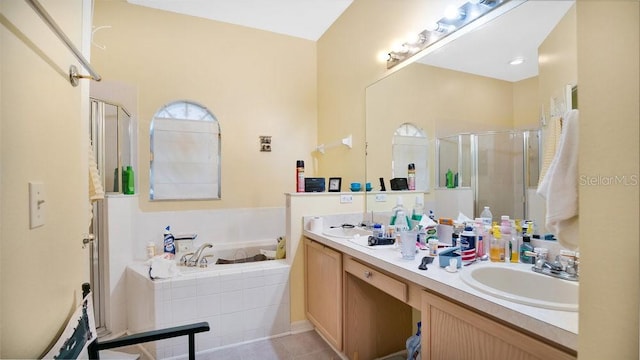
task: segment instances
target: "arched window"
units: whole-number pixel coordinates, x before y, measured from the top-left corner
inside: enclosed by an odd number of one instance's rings
[[[155,114],[150,125],[150,145],[151,149],[150,168],[150,200],[203,199],[220,199],[221,194],[220,177],[220,145],[221,136],[219,123],[215,117],[206,107],[191,101],[176,101],[163,106]]]
[[[408,164],[414,163],[416,172],[416,190],[421,191],[428,191],[429,187],[428,145],[428,141],[424,131],[413,124],[409,123],[404,123],[398,127],[394,133],[392,145],[392,173],[394,177],[407,177]]]

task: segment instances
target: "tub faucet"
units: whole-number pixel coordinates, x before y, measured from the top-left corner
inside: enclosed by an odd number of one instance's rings
[[[200,261],[203,256],[202,255],[203,251],[207,248],[212,248],[212,244],[208,243],[204,243],[204,244],[200,246],[190,258],[188,262],[188,266],[198,266],[198,265]]]

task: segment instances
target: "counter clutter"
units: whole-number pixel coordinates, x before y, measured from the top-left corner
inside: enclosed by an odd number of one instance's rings
[[[463,272],[470,271],[474,268],[498,264],[487,261],[476,261],[470,266],[463,266],[454,271],[448,271],[437,265],[441,262],[436,258],[431,265],[427,265],[428,270],[420,270],[427,264],[422,264],[424,256],[429,252],[421,249],[414,260],[404,260],[399,249],[392,245],[369,247],[366,242],[353,241],[349,239],[329,236],[317,231],[304,230],[303,236],[348,255],[360,261],[395,275],[405,280],[485,314],[503,321],[511,325],[572,350],[577,351],[578,329],[578,312],[552,310],[521,304],[498,298],[477,290],[465,283],[460,276]],[[531,270],[531,264],[511,263],[500,264],[506,267]]]

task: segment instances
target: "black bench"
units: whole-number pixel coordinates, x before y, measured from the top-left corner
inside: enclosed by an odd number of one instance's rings
[[[97,339],[88,346],[88,355],[90,359],[99,359],[99,351],[149,342],[183,336],[188,336],[189,346],[189,360],[195,360],[195,334],[210,331],[209,323],[205,322],[192,323],[194,324],[178,326],[128,335],[114,339],[101,341]],[[90,286],[87,282],[82,285],[83,295],[83,299],[90,291]]]

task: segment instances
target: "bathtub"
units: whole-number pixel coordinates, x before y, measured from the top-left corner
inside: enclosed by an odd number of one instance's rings
[[[231,259],[255,255],[266,246],[254,242],[233,247],[214,244],[213,252],[216,256],[206,268],[179,266],[180,274],[174,278],[150,280],[147,265],[142,261],[128,265],[126,278],[128,330],[132,333],[202,321],[208,321],[211,331],[196,335],[196,351],[200,353],[229,345],[290,333],[289,264],[284,260],[271,260],[231,264],[215,264],[215,258]],[[188,353],[187,337],[180,337],[144,344],[145,349],[156,359],[182,356]]]

